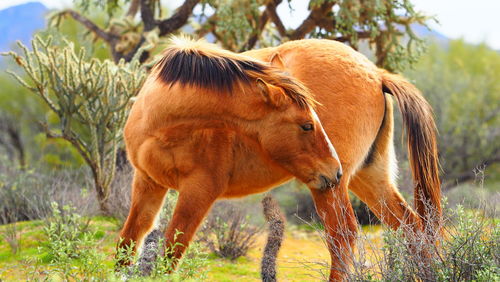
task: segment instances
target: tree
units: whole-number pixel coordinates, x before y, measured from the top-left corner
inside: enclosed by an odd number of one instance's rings
[[[443,170],[444,187],[450,187],[462,182],[474,180],[475,176],[475,170],[488,166],[493,175],[498,175],[500,160],[500,87],[500,54],[484,45],[471,45],[461,41],[452,41],[449,46],[443,47],[436,45],[431,46],[428,53],[415,65],[415,69],[407,71],[407,75],[414,80],[419,89],[426,95],[435,112],[437,126],[440,132],[438,142],[440,154],[440,160]]]
[[[45,122],[41,122],[42,127],[49,138],[61,138],[68,141],[79,153],[90,168],[94,179],[94,183],[101,210],[107,212],[107,202],[111,183],[114,178],[117,152],[122,140],[122,129],[125,123],[130,104],[130,98],[136,95],[140,88],[145,77],[145,69],[140,66],[137,58],[133,58],[130,63],[125,63],[123,59],[117,64],[108,60],[101,61],[94,58],[87,58],[83,47],[76,53],[72,44],[66,41],[56,44],[52,44],[52,38],[44,40],[37,36],[32,42],[32,52],[19,42],[23,55],[12,52],[8,53],[24,71],[28,77],[29,82],[12,72],[11,73],[20,83],[41,98],[58,120],[57,126],[53,129]]]
[[[186,0],[169,18],[163,18],[161,0],[124,0],[129,5],[126,12],[121,11],[122,2],[115,0],[79,1],[80,12],[73,10],[65,10],[58,13],[52,19],[58,24],[62,18],[68,16],[79,22],[97,38],[103,40],[109,47],[115,61],[122,59],[129,61],[138,49],[146,43],[153,43],[157,39],[177,32],[191,21],[194,32],[198,37],[212,37],[226,48],[236,52],[302,38],[327,38],[347,43],[357,49],[363,41],[374,51],[377,64],[390,70],[403,69],[410,63],[414,63],[420,54],[423,43],[412,30],[412,24],[425,25],[429,18],[416,11],[409,0],[380,1],[376,0],[309,0],[309,15],[296,29],[287,29],[276,10],[278,5],[287,5],[281,0]],[[85,16],[95,5],[108,11],[110,19],[106,27],[101,27]],[[150,52],[144,52],[141,61],[147,60],[150,56]],[[135,20],[136,14],[140,14],[140,21]],[[193,12],[198,5],[200,13]],[[405,35],[406,40],[400,40]],[[292,8],[289,0],[288,5]]]

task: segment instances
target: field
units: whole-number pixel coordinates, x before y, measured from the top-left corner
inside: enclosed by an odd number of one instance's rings
[[[283,244],[278,259],[278,280],[283,281],[301,281],[321,279],[320,269],[324,269],[325,263],[329,262],[328,252],[318,232],[290,227],[286,232]],[[21,235],[21,245],[19,254],[13,255],[9,246],[5,240],[0,241],[0,280],[7,281],[25,280],[36,277],[44,277],[44,271],[50,259],[49,255],[42,250],[47,238],[43,231],[43,221],[37,221],[16,223],[18,230]],[[260,281],[260,261],[266,237],[265,233],[258,236],[255,246],[251,248],[247,256],[240,258],[233,262],[226,259],[219,258],[205,250],[208,263],[206,267],[207,281]],[[110,272],[113,264],[114,247],[118,232],[119,224],[115,219],[104,217],[92,217],[91,222],[91,229],[95,230],[96,247],[99,252],[106,254],[106,260],[102,262]],[[363,233],[371,237],[375,246],[380,246],[382,230],[381,226],[372,226],[363,229]],[[8,226],[0,226],[2,234]],[[36,259],[40,260],[38,267]]]

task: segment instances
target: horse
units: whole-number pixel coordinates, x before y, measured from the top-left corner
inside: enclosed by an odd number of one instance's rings
[[[349,200],[348,189],[353,192],[386,224],[394,229],[407,224],[417,231],[432,232],[438,228],[441,214],[436,131],[431,108],[416,87],[400,76],[378,68],[364,56],[344,44],[330,40],[308,39],[288,42],[281,45],[237,54],[202,41],[174,38],[161,60],[156,64],[141,90],[132,108],[124,130],[124,135],[128,156],[135,169],[130,213],[122,230],[120,248],[135,242],[138,246],[146,232],[150,230],[168,189],[175,189],[180,193],[172,219],[165,233],[166,244],[174,248],[173,257],[180,258],[200,223],[214,202],[220,198],[242,197],[250,194],[263,192],[294,178],[306,184],[312,195],[317,212],[324,224],[331,258],[330,281],[345,278],[346,266],[356,237],[357,223]],[[403,118],[415,188],[415,211],[406,203],[395,185],[396,167],[393,141],[394,121],[391,95],[395,97]]]

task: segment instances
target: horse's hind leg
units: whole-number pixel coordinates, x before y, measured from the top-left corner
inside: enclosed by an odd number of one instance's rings
[[[367,169],[363,169],[353,176],[349,186],[352,191],[366,204],[383,223],[389,225],[391,228],[396,229],[402,226],[411,230],[417,230],[421,228],[419,218],[404,199],[388,176],[383,174],[383,170],[379,167],[374,167]]]
[[[148,231],[152,228],[157,215],[162,207],[165,196],[168,189],[161,186],[144,176],[140,172],[136,170],[133,181],[131,205],[128,217],[120,234],[121,240],[117,248],[123,248],[129,246],[134,242],[133,252],[134,254],[141,241]],[[130,260],[121,259],[120,264],[129,264]]]
[[[350,264],[352,250],[356,236],[357,228],[357,223],[348,197],[346,184],[348,180],[346,176],[341,183],[340,187],[329,190],[323,191],[315,189],[311,189],[317,212],[324,224],[326,235],[326,241],[328,245],[331,256],[331,260],[330,281],[338,281],[342,280]]]
[[[419,229],[420,219],[403,198],[398,191],[393,179],[396,173],[396,164],[394,152],[393,137],[393,113],[392,102],[390,98],[386,96],[386,112],[383,124],[375,142],[374,147],[368,162],[352,177],[348,187],[364,202],[365,202],[381,221],[393,228],[397,228],[403,225],[413,230]]]

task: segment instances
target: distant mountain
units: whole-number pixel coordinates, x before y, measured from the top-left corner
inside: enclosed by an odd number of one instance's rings
[[[10,7],[0,11],[0,52],[8,51],[11,50],[17,40],[19,40],[25,44],[29,44],[33,34],[36,31],[44,28],[46,24],[44,16],[48,10],[44,5],[39,2],[31,2]]]
[[[435,30],[430,30],[426,27],[422,25],[418,24],[412,24],[411,26],[413,30],[413,31],[418,37],[422,38],[427,39],[438,44],[442,46],[446,46],[449,44],[450,38]]]

